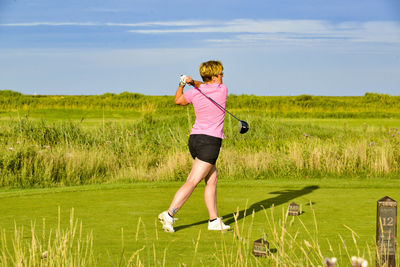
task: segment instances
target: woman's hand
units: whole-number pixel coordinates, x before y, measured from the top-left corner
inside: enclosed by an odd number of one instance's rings
[[[185,82],[188,84],[193,85],[194,85],[194,81],[190,76],[186,76]]]
[[[188,80],[190,81],[191,80],[193,81],[191,77],[187,76],[185,78],[183,77],[181,77],[179,85],[175,95],[175,99],[174,100],[175,104],[184,106],[189,104],[184,97],[183,90],[184,87]],[[184,78],[184,80],[182,79]]]

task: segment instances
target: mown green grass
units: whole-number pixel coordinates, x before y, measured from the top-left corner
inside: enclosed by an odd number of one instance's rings
[[[166,209],[180,183],[164,183],[70,187],[58,189],[18,190],[4,191],[0,192],[0,225],[11,235],[15,222],[28,228],[32,220],[36,222],[39,233],[42,218],[46,218],[47,229],[57,224],[57,211],[60,206],[64,226],[68,225],[70,208],[74,208],[75,217],[82,220],[85,233],[93,230],[94,244],[94,252],[98,256],[99,266],[112,266],[112,262],[117,263],[121,257],[122,245],[121,234],[123,230],[126,257],[138,249],[145,247],[140,256],[146,265],[153,265],[154,244],[158,262],[162,263],[165,248],[167,266],[176,266],[180,263],[192,264],[197,239],[200,233],[197,255],[194,261],[195,265],[219,266],[217,256],[213,254],[221,251],[221,233],[207,231],[207,213],[203,199],[203,186],[200,185],[179,213],[175,227],[178,231],[173,234],[162,232],[160,225],[156,220],[158,213]],[[226,181],[222,178],[219,185],[218,202],[220,216],[224,216],[224,221],[234,226],[233,213],[240,209],[239,227],[244,223],[245,235],[252,225],[250,240],[256,240],[266,234],[271,241],[271,229],[268,225],[262,205],[268,213],[274,204],[274,218],[277,224],[282,220],[282,211],[286,209],[289,203],[294,201],[302,206],[304,213],[294,219],[293,224],[286,229],[293,234],[298,231],[300,243],[304,240],[311,242],[311,238],[302,227],[299,218],[305,224],[313,237],[317,236],[324,256],[340,256],[338,248],[343,246],[340,236],[344,239],[351,255],[357,255],[357,250],[353,242],[350,227],[357,235],[357,246],[361,256],[367,256],[367,244],[373,248],[376,228],[376,201],[386,195],[396,200],[400,200],[400,189],[398,181],[386,180],[323,179],[313,180],[295,180],[281,179],[270,181],[253,181],[239,182]],[[228,247],[232,244],[233,232],[226,232],[222,237]],[[247,205],[247,215],[256,210],[253,223],[252,216],[242,216]],[[313,210],[317,220],[318,231],[315,230]],[[328,239],[333,248],[334,252],[329,250]],[[345,261],[348,256],[342,255]]]

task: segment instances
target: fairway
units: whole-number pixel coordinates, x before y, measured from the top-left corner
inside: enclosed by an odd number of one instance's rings
[[[75,218],[82,220],[84,232],[94,231],[94,252],[100,266],[111,266],[120,260],[122,248],[122,228],[124,237],[124,253],[129,259],[130,253],[145,247],[139,254],[146,265],[154,265],[154,253],[157,253],[157,264],[161,264],[165,254],[165,262],[167,266],[175,266],[179,263],[201,265],[218,265],[217,251],[223,237],[228,247],[232,242],[233,232],[221,233],[207,231],[207,213],[203,199],[203,185],[199,186],[178,215],[179,220],[175,224],[176,233],[171,234],[162,232],[160,225],[156,220],[158,213],[166,209],[180,183],[168,182],[118,185],[99,185],[43,189],[0,191],[0,225],[10,236],[14,228],[14,220],[17,225],[25,225],[26,230],[25,237],[29,240],[30,221],[36,221],[36,227],[40,232],[43,218],[46,222],[46,229],[55,228],[57,223],[57,211],[60,206],[62,226],[68,225],[70,210],[74,208]],[[240,227],[244,226],[246,235],[252,241],[262,237],[265,232],[268,240],[271,230],[268,226],[263,208],[269,213],[271,206],[275,206],[274,219],[279,223],[288,204],[294,201],[301,205],[304,213],[295,219],[289,231],[299,231],[299,239],[309,240],[309,235],[300,227],[299,218],[305,224],[311,233],[315,234],[313,209],[318,223],[318,236],[322,250],[326,256],[338,256],[329,251],[328,239],[336,252],[341,243],[340,234],[349,244],[349,250],[356,254],[356,249],[352,247],[351,231],[347,227],[355,231],[358,236],[358,245],[361,253],[366,253],[366,243],[373,246],[376,226],[376,201],[386,195],[396,200],[400,200],[400,186],[398,181],[384,179],[379,182],[372,179],[368,180],[336,179],[298,180],[281,179],[268,181],[220,181],[218,197],[219,215],[224,217],[224,221],[234,227],[233,213],[239,209],[238,223]],[[250,213],[255,210],[254,222]],[[195,247],[200,235],[196,256]],[[248,209],[245,214],[246,204]],[[251,227],[251,233],[247,234]]]

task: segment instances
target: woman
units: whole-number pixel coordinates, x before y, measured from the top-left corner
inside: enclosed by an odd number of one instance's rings
[[[175,97],[175,104],[184,106],[192,103],[195,111],[196,120],[191,132],[188,145],[191,154],[194,160],[193,166],[184,185],[177,191],[171,204],[168,210],[161,213],[158,217],[163,226],[163,230],[167,232],[174,232],[173,223],[173,217],[183,205],[192,193],[200,181],[204,179],[206,185],[204,193],[205,202],[209,215],[208,230],[229,230],[230,226],[225,225],[218,216],[217,211],[217,176],[216,161],[218,157],[222,141],[225,137],[223,131],[225,112],[202,94],[200,90],[225,108],[227,95],[227,87],[222,83],[223,71],[223,64],[219,61],[208,61],[201,64],[199,69],[203,82],[195,81],[190,77],[186,77],[185,81],[179,84]],[[194,87],[184,93],[183,90],[186,82]]]

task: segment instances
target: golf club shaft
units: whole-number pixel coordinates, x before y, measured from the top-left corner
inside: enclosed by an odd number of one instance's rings
[[[239,121],[242,121],[239,119],[227,110],[220,105],[220,104],[215,101],[210,97],[208,96],[199,89],[200,88],[194,87],[195,88],[206,97],[215,104],[229,114]]]

